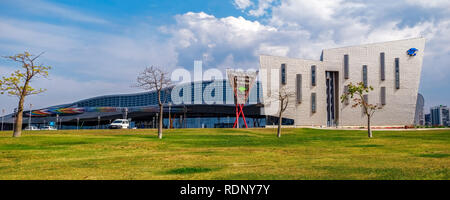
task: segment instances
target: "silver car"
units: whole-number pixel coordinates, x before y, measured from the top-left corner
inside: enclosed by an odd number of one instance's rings
[[[58,129],[52,126],[44,126],[40,129],[43,130],[56,130]]]

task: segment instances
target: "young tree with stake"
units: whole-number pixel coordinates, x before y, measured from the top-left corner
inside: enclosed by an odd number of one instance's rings
[[[52,68],[49,66],[45,66],[41,64],[36,64],[36,59],[40,57],[44,53],[34,56],[27,52],[22,53],[24,54],[17,54],[13,56],[6,56],[7,59],[20,63],[22,69],[17,70],[12,73],[9,77],[3,77],[0,81],[0,93],[2,94],[6,93],[9,95],[18,97],[19,101],[18,103],[17,116],[15,120],[16,127],[15,125],[13,132],[13,137],[20,137],[21,135],[23,116],[23,107],[26,96],[42,93],[46,89],[35,89],[30,85],[33,79],[40,76],[45,78],[48,77],[48,71]]]
[[[161,95],[161,92],[164,88],[172,86],[172,84],[168,73],[156,67],[152,66],[150,67],[146,67],[144,71],[140,73],[137,78],[137,82],[136,86],[143,89],[150,91],[156,91],[157,95],[158,103],[159,107],[159,111],[158,138],[162,140],[163,117],[163,105],[166,100],[167,96],[167,92],[164,92],[164,96]]]
[[[359,83],[355,85],[351,83],[349,84],[348,85],[348,91],[344,93],[341,97],[341,102],[343,103],[348,100],[349,97],[353,99],[353,103],[352,108],[359,107],[363,108],[363,111],[367,118],[368,136],[370,138],[372,138],[371,123],[371,118],[377,110],[382,109],[382,106],[378,105],[370,104],[368,103],[366,98],[364,98],[364,96],[369,94],[368,93],[373,90],[373,86],[366,86],[363,82],[359,82]],[[355,94],[357,96],[354,98]]]

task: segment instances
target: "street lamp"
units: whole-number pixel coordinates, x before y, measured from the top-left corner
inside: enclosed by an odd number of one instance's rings
[[[172,124],[171,121],[171,107],[172,103],[170,102],[168,103],[169,107],[169,122],[168,129],[170,129]]]
[[[128,119],[128,108],[124,108],[124,119]]]
[[[13,117],[13,131],[14,131],[16,123],[15,124],[16,117],[18,110],[17,108],[14,108]]]
[[[97,129],[100,129],[100,118],[102,117],[98,116],[98,124]]]
[[[59,115],[58,113],[56,116],[56,127],[55,128],[59,127],[58,126],[58,123]]]
[[[31,120],[32,108],[32,104],[30,104],[29,118],[28,127],[31,128]]]

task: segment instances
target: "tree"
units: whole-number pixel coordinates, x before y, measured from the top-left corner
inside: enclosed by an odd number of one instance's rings
[[[13,133],[13,137],[19,137],[21,136],[23,112],[23,107],[26,96],[42,93],[46,89],[35,89],[30,85],[33,78],[40,76],[45,78],[48,77],[48,71],[52,68],[49,66],[45,66],[41,64],[36,65],[36,59],[40,57],[44,53],[34,56],[27,52],[22,53],[24,54],[17,54],[13,56],[6,56],[5,58],[21,64],[21,69],[15,71],[8,77],[3,77],[0,81],[0,93],[2,94],[6,93],[11,96],[15,96],[19,98],[17,114],[15,121],[16,126],[14,128]]]
[[[365,97],[369,92],[373,90],[373,86],[365,86],[364,82],[359,82],[359,83],[355,85],[351,83],[347,85],[349,90],[345,92],[341,97],[341,102],[343,103],[347,101],[349,97],[353,99],[353,103],[352,108],[359,107],[363,108],[363,111],[367,118],[368,136],[370,138],[372,138],[371,123],[371,118],[377,110],[382,109],[382,106],[379,105],[369,104],[366,97],[365,99]],[[354,98],[355,94],[357,96]]]
[[[143,89],[151,91],[156,91],[158,99],[159,111],[158,138],[162,140],[163,117],[163,105],[166,100],[168,94],[164,91],[164,95],[162,98],[161,92],[164,88],[172,86],[171,79],[170,81],[168,73],[156,67],[152,66],[150,67],[146,67],[144,71],[139,74],[137,78],[137,82],[136,86]]]
[[[277,131],[277,137],[280,138],[281,136],[282,117],[289,104],[289,99],[294,96],[295,96],[295,93],[291,91],[290,91],[284,86],[280,88],[279,92],[278,92],[275,94],[274,95],[279,103],[279,108],[278,117],[279,119]]]

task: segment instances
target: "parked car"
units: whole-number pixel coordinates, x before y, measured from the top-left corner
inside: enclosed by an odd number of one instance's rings
[[[39,130],[39,128],[35,126],[27,126],[24,130],[30,131]]]
[[[128,120],[126,119],[117,119],[113,121],[109,126],[110,129],[128,129],[130,124]]]
[[[52,126],[44,126],[40,129],[43,130],[56,130],[58,129]]]

